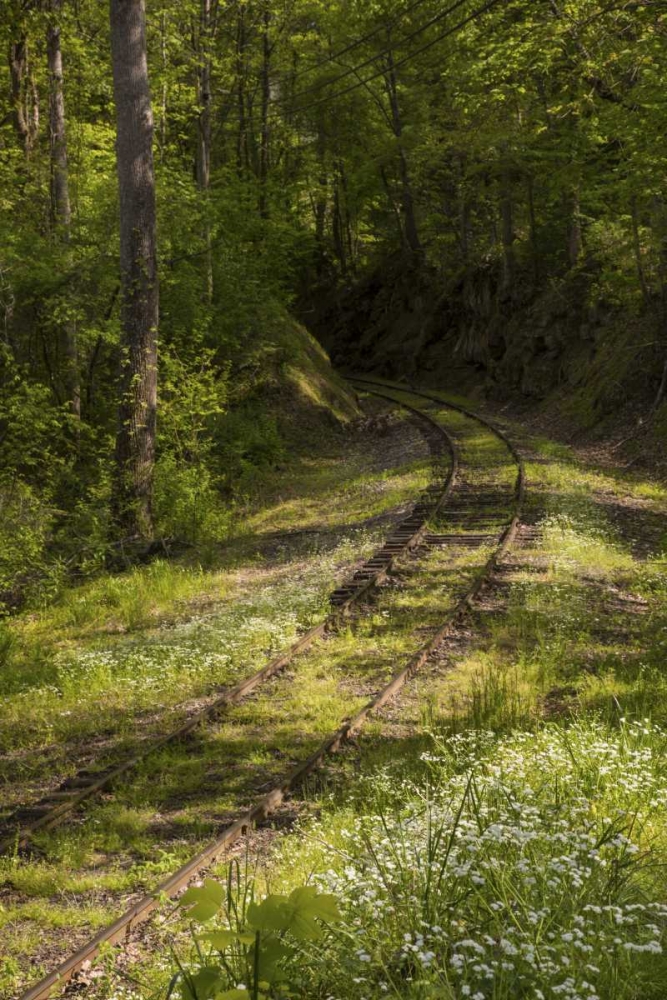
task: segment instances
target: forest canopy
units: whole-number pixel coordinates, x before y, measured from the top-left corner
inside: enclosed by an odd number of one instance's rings
[[[240,387],[261,384],[289,311],[314,328],[330,348],[343,297],[372,280],[390,290],[408,281],[446,300],[458,352],[485,367],[523,364],[493,319],[510,318],[545,291],[564,300],[586,330],[602,309],[652,317],[638,348],[656,406],[664,395],[667,291],[667,102],[667,14],[660,0],[606,3],[601,0],[413,0],[279,0],[147,0],[18,0],[5,0],[0,30],[7,63],[0,98],[0,452],[0,598],[9,608],[27,593],[57,588],[63,574],[94,569],[136,540],[224,538],[235,495],[247,488],[248,468],[280,460],[281,436],[259,395],[250,418],[231,414]]]

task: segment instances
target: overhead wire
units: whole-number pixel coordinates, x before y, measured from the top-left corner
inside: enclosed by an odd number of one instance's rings
[[[424,52],[433,48],[438,42],[451,35],[493,8],[504,0],[487,0],[487,2],[453,26],[413,52],[402,57],[394,62],[394,69],[398,68]],[[363,80],[358,81],[345,89],[316,102],[304,108],[295,109],[295,113],[302,113],[353,91],[384,75],[385,71],[383,70]],[[170,266],[180,262],[204,255],[214,246],[224,243],[224,238],[219,238],[211,241],[208,246],[200,250],[180,256],[176,258],[171,258],[168,262]],[[461,6],[466,0],[458,0],[452,7],[447,9],[447,13]]]
[[[502,0],[490,0],[444,32],[439,33],[436,37],[414,51],[407,54],[394,62],[395,69],[407,63],[418,56],[431,49],[441,41],[475,20],[492,9],[499,4]],[[302,114],[331,100],[335,100],[366,85],[384,74],[382,70],[335,93],[302,108],[292,109],[293,113],[298,113]],[[206,248],[171,259],[167,262],[172,266],[182,261],[201,256],[209,251],[211,247],[223,243],[225,239],[221,238],[212,241]],[[630,2],[623,4],[618,9],[614,3],[607,5],[593,15],[586,21],[586,25],[613,9],[627,10],[644,5],[640,2]],[[462,4],[457,2],[456,7]],[[249,118],[246,122],[253,120]]]
[[[451,5],[421,25],[408,35],[401,37],[394,46],[384,48],[359,64],[346,68],[345,72],[330,80],[323,81],[314,88],[309,88],[288,96],[274,99],[270,102],[271,106],[291,104],[298,97],[330,87],[376,62],[383,57],[391,54],[419,35],[463,6],[469,0],[457,0]],[[424,52],[429,50],[444,39],[502,2],[504,0],[489,0],[484,5],[424,45],[394,61],[394,68],[398,68]],[[302,114],[354,91],[385,75],[384,68],[366,77],[357,80],[343,89],[327,95],[302,107],[289,106],[288,110],[291,115]],[[274,110],[264,118],[259,118],[251,113],[241,119],[239,116],[226,116],[225,123],[266,125],[282,119],[282,115]]]
[[[333,79],[322,81],[312,86],[296,92],[289,95],[289,100],[294,101],[304,96],[321,90],[325,87],[332,86],[344,79],[374,63],[379,59],[393,51],[394,46],[388,46],[353,67],[349,67]],[[404,45],[411,41],[464,5],[469,0],[456,0],[452,5],[433,16],[406,35],[402,36],[397,44]],[[385,25],[379,30],[387,30]],[[288,100],[284,98],[275,100]]]
[[[390,29],[429,0],[414,0],[416,1],[398,13],[392,20],[378,25],[370,31],[354,40],[339,50],[325,55],[321,60],[313,61],[292,74],[292,81],[299,79],[307,74],[323,68],[328,64],[335,62],[343,56],[356,49],[379,34]]]

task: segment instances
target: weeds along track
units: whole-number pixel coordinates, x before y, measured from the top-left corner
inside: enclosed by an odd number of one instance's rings
[[[93,890],[94,902],[110,915],[129,901],[126,911],[62,961],[63,944],[48,948],[34,946],[32,968],[57,967],[23,995],[21,1000],[40,1000],[76,977],[102,950],[130,939],[136,927],[146,921],[164,898],[174,896],[226,855],[228,848],[282,805],[303,779],[363,726],[369,717],[387,703],[423,665],[462,618],[516,535],[525,487],[523,461],[505,436],[483,419],[440,402],[437,410],[425,394],[364,383],[362,388],[419,414],[437,451],[448,447],[453,458],[448,476],[426,490],[409,516],[398,525],[383,547],[348,584],[333,593],[331,616],[251,679],[225,695],[198,717],[151,748],[145,759],[126,762],[116,773],[93,777],[93,784],[70,790],[64,811],[35,817],[34,834],[72,813],[75,849],[68,845],[66,829],[38,839],[35,866],[43,872],[74,849],[73,857],[82,857],[87,836],[94,860],[76,892],[89,879],[106,888]],[[104,840],[104,826],[143,802],[142,793],[152,805],[145,832],[152,845],[161,841],[173,873],[158,882],[153,875],[150,893],[136,898],[143,881],[123,881],[112,843]],[[430,553],[438,562],[439,579],[448,581],[447,600],[436,599],[427,614],[428,584],[418,557],[398,559],[412,552]],[[464,578],[452,573],[448,546],[463,556]],[[83,802],[112,784],[116,787],[109,803]],[[309,646],[314,647],[291,678],[284,669]],[[214,808],[201,797],[213,788],[227,790]],[[364,605],[374,590],[385,607],[377,614]],[[180,850],[170,854],[174,830],[182,834],[184,818],[190,837],[175,837]],[[348,615],[358,631],[348,636],[338,626]],[[163,790],[157,810],[151,796],[161,782]],[[196,790],[190,770],[203,762],[195,776],[203,788]],[[82,934],[69,933],[70,947],[79,943]],[[104,863],[100,844],[105,844],[109,858]],[[263,739],[262,762],[256,765]],[[476,553],[474,567],[467,553]],[[194,845],[205,843],[192,855]]]
[[[332,610],[328,617],[305,632],[299,639],[268,662],[264,667],[235,686],[220,693],[213,702],[191,716],[186,722],[153,741],[121,762],[105,768],[90,767],[65,780],[55,791],[35,802],[18,808],[0,830],[0,855],[26,847],[37,832],[51,829],[63,821],[87,800],[103,792],[134,769],[150,754],[171,743],[185,740],[199,727],[217,718],[224,710],[248,697],[264,683],[282,671],[330,630],[338,625],[373,589],[384,581],[398,558],[421,543],[428,518],[437,514],[456,480],[458,464],[457,448],[448,433],[427,415],[406,403],[401,404],[417,421],[429,447],[435,467],[440,466],[445,455],[450,455],[449,471],[425,490],[408,516],[398,524],[381,549],[359,569],[343,587],[334,591],[331,600]]]

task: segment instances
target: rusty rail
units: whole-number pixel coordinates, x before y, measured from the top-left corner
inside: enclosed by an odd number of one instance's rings
[[[244,700],[265,682],[279,673],[340,622],[373,589],[384,581],[397,560],[421,542],[428,519],[438,512],[456,481],[458,462],[456,447],[448,433],[427,415],[408,405],[398,404],[420,418],[450,453],[451,462],[449,471],[443,483],[430,486],[421,496],[408,517],[399,523],[380,550],[357,571],[348,583],[332,593],[332,611],[323,621],[312,627],[258,671],[222,693],[211,703],[191,716],[185,723],[152,741],[138,752],[103,770],[87,769],[66,780],[53,792],[27,807],[20,807],[4,825],[13,827],[10,833],[0,840],[0,854],[27,847],[35,833],[55,827],[87,800],[109,788],[153,753],[167,745],[183,740],[201,725],[211,722],[226,709]]]
[[[119,944],[128,938],[134,928],[147,920],[165,897],[172,898],[195,877],[218,859],[235,842],[274,811],[308,774],[318,767],[329,754],[335,752],[352,735],[362,727],[368,716],[379,709],[402,689],[407,682],[424,664],[460,619],[464,617],[499,560],[511,545],[516,535],[525,494],[525,470],[521,457],[506,436],[485,419],[461,407],[453,406],[471,418],[481,422],[504,442],[518,467],[514,498],[514,512],[510,522],[499,537],[497,547],[467,591],[436,632],[365,706],[322,743],[320,747],[223,832],[219,837],[158,886],[152,894],[144,896],[113,923],[98,934],[43,979],[23,993],[20,1000],[46,1000],[54,990],[69,982],[98,955],[103,947]],[[425,535],[428,519],[439,511],[453,486],[458,469],[454,444],[449,438],[454,458],[453,465],[441,498],[423,518],[421,525],[409,538],[419,540],[412,545],[405,541],[402,552],[415,545]],[[374,388],[372,392],[412,409],[410,405]],[[428,394],[409,389],[410,394],[429,398]],[[440,430],[445,430],[425,414],[421,414]],[[444,406],[451,406],[445,400],[435,399]]]

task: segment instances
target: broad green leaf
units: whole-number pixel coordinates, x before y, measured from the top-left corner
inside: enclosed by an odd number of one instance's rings
[[[315,939],[321,936],[322,930],[318,920],[334,922],[340,919],[340,914],[334,897],[326,894],[318,894],[314,887],[301,887],[293,891],[289,897],[275,895],[269,896],[260,904],[252,904],[248,910],[248,919],[250,924],[259,930],[278,931],[288,931],[298,940]]]
[[[221,976],[221,969],[214,967],[203,967],[197,973],[182,980],[181,993],[183,1000],[209,1000],[218,995],[221,989],[226,985]]]
[[[248,907],[247,915],[248,923],[257,930],[264,931],[283,931],[289,929],[290,913],[286,908],[287,897],[278,895],[270,895],[260,903],[251,903]]]
[[[292,954],[292,949],[276,938],[261,939],[259,961],[259,977],[262,982],[272,984],[284,978],[284,973],[277,968],[279,963]]]
[[[215,916],[221,908],[225,894],[224,886],[212,880],[206,880],[201,887],[192,887],[180,898],[179,905],[188,910],[188,916],[194,920],[204,922]]]
[[[218,951],[223,951],[231,945],[235,943],[240,943],[248,946],[253,945],[255,941],[255,937],[254,933],[248,932],[236,932],[229,930],[218,930],[201,936],[200,940],[209,943]]]

